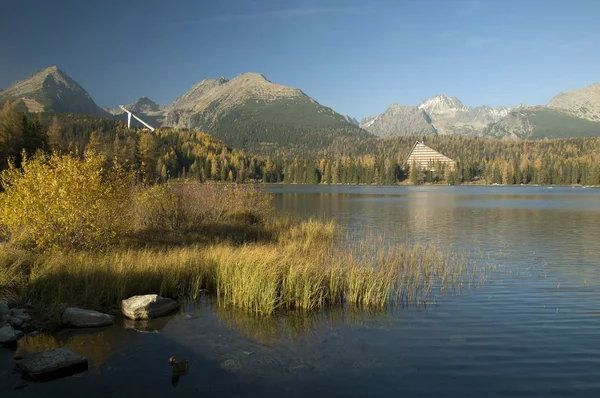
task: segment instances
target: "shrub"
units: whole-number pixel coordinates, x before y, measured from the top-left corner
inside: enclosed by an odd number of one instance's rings
[[[261,189],[254,186],[245,185],[201,183],[197,181],[178,181],[141,189],[136,194],[135,203],[136,224],[138,228],[157,229],[165,229],[179,231],[197,230],[210,225],[224,224],[243,225],[264,223],[273,213],[273,207],[271,203],[271,195]]]
[[[131,225],[131,177],[117,167],[105,168],[105,157],[88,152],[83,159],[73,155],[64,155],[39,153],[31,158],[24,156],[20,169],[11,164],[8,169],[2,172],[0,179],[4,192],[0,194],[0,229],[9,240],[22,246],[33,246],[44,250],[52,248],[73,249],[97,249],[105,247],[129,229]]]

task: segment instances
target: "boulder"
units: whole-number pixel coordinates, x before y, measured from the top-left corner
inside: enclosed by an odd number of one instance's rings
[[[24,334],[28,334],[34,331],[35,331],[35,327],[33,326],[29,323],[24,322],[21,326],[20,329]]]
[[[66,348],[60,348],[51,350],[28,354],[18,361],[18,367],[28,376],[32,378],[50,377],[55,374],[67,373],[71,371],[74,372],[87,369],[88,363],[86,358]]]
[[[107,326],[113,324],[115,316],[95,311],[71,307],[65,310],[62,316],[62,324],[67,327],[84,328]]]
[[[16,318],[20,319],[25,322],[29,322],[32,320],[31,316],[26,313],[24,309],[18,309],[14,308],[10,310],[10,315],[12,318]]]
[[[6,316],[10,314],[10,310],[7,303],[4,301],[0,301],[0,317],[2,316]]]
[[[6,325],[1,328],[0,329],[0,344],[7,344],[14,343],[24,336],[22,331],[16,330],[11,326],[10,325]]]
[[[161,317],[176,311],[179,309],[179,305],[176,301],[153,294],[151,295],[144,295],[134,296],[122,301],[121,308],[123,315],[134,320],[141,320]]]
[[[13,328],[17,329],[21,329],[22,326],[24,322],[19,318],[10,318],[9,323]]]
[[[10,310],[6,302],[2,301],[0,301],[0,327],[10,319]]]

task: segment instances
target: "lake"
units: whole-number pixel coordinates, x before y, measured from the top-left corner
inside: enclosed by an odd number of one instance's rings
[[[75,332],[67,331],[20,340],[17,353],[61,346],[71,347],[90,359],[90,369],[81,375],[43,383],[31,383],[21,390],[12,389],[21,379],[12,371],[14,351],[0,347],[0,389],[15,397],[82,395],[89,397],[163,396],[276,397],[286,396],[381,397],[571,397],[600,397],[600,190],[564,187],[511,187],[439,186],[403,187],[270,185],[278,213],[334,219],[350,244],[358,237],[380,238],[381,244],[426,243],[464,253],[488,269],[486,282],[478,288],[438,297],[426,306],[407,306],[380,313],[331,309],[307,315],[292,313],[269,319],[257,319],[240,312],[221,309],[211,298],[186,306],[176,315],[143,324],[123,323],[97,331]],[[172,381],[168,359],[172,355],[190,359],[190,373]]]

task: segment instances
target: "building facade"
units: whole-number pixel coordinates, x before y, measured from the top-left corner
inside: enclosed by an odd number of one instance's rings
[[[410,152],[407,160],[407,164],[409,168],[414,166],[421,170],[434,170],[439,165],[443,165],[450,168],[452,170],[456,170],[458,164],[454,160],[432,149],[421,142],[417,141]]]

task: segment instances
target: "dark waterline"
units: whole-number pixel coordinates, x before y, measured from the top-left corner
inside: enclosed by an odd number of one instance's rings
[[[491,282],[467,294],[443,296],[426,308],[404,308],[388,314],[356,313],[333,309],[305,316],[292,314],[275,319],[261,320],[218,307],[211,299],[184,308],[178,315],[146,325],[117,325],[100,331],[81,333],[64,331],[55,336],[44,335],[21,341],[17,352],[67,345],[87,356],[91,362],[90,370],[80,376],[43,383],[33,383],[21,390],[12,390],[20,378],[11,372],[13,351],[0,348],[0,390],[11,396],[62,396],[66,395],[105,396],[321,396],[566,397],[600,397],[600,190],[556,187],[405,187],[293,186],[272,185],[267,188],[275,194],[275,205],[280,213],[332,218],[352,237],[383,236],[386,242],[426,242],[458,250],[470,250],[494,266]],[[173,388],[168,361],[170,355],[191,359],[191,370]]]

